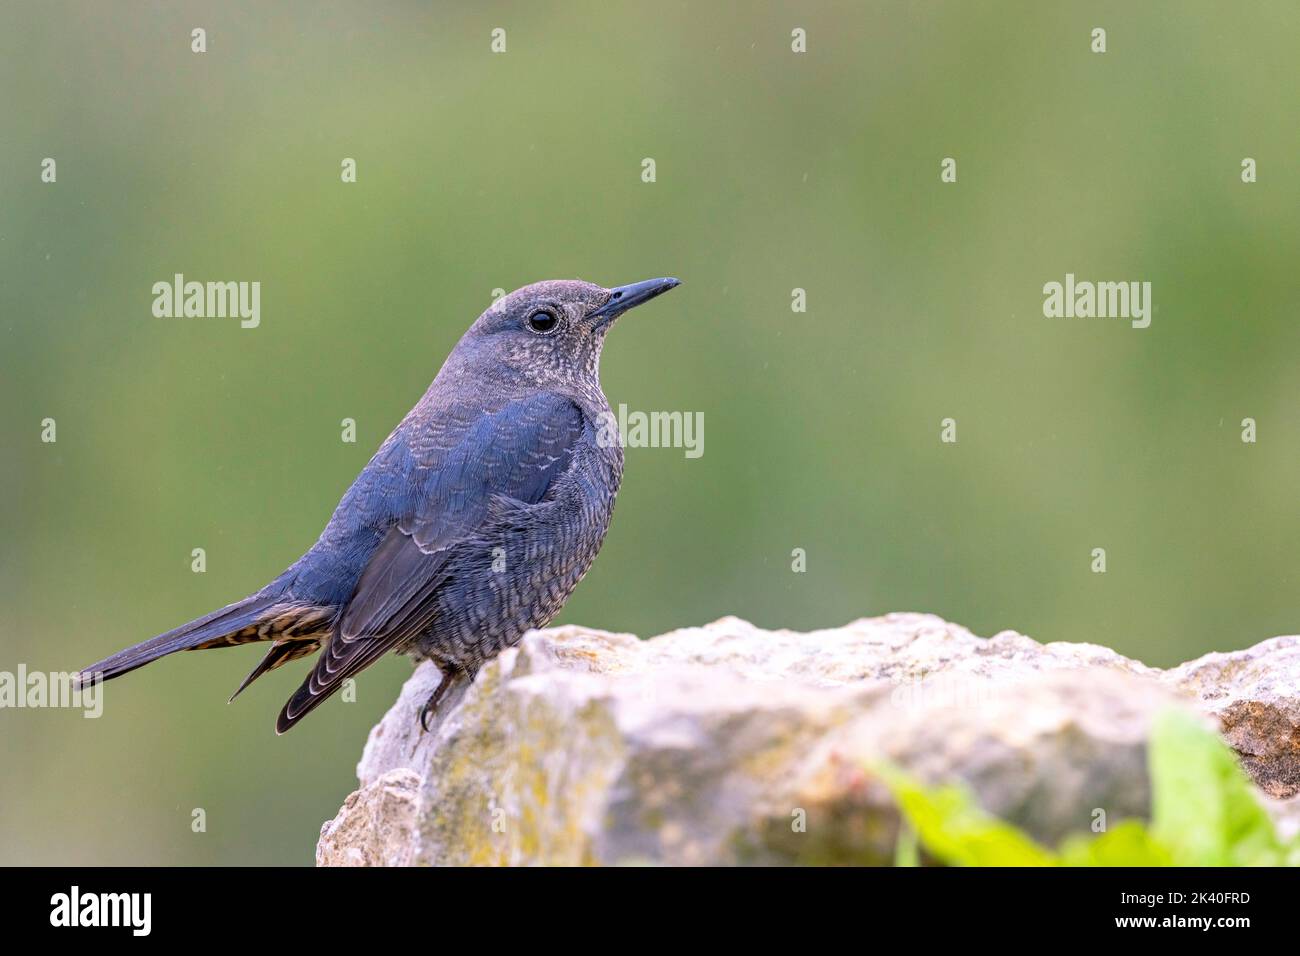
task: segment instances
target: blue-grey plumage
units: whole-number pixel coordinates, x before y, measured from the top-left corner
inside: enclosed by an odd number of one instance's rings
[[[606,439],[610,409],[599,383],[599,359],[606,335],[618,315],[678,285],[677,279],[657,279],[611,289],[579,281],[542,281],[499,298],[465,333],[420,401],[391,433],[343,497],[316,544],[278,578],[250,597],[84,668],[82,679],[115,677],[172,652],[271,640],[267,654],[235,693],[270,669],[323,648],[310,674],[279,715],[277,732],[287,730],[366,666],[390,650],[433,660],[443,671],[442,692],[457,673],[473,674],[487,660],[553,618],[591,565],[605,537],[623,471],[622,446]]]

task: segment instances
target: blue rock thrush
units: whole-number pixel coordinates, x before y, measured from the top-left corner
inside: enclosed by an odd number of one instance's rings
[[[549,624],[592,563],[607,531],[624,465],[620,443],[598,440],[610,411],[598,379],[599,360],[606,335],[618,315],[679,285],[678,279],[661,278],[610,289],[579,281],[541,281],[500,298],[476,320],[454,348],[425,394],[384,442],[340,501],[317,543],[273,582],[246,598],[83,669],[81,680],[114,678],[170,653],[269,641],[271,647],[234,694],[271,669],[324,648],[308,677],[285,705],[276,724],[278,734],[289,729],[359,672],[389,650],[436,662],[443,679],[420,715],[424,725],[455,678],[472,676],[484,662],[518,641],[528,629]]]

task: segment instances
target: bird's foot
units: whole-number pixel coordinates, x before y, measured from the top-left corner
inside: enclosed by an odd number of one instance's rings
[[[419,715],[420,724],[424,732],[429,732],[429,720],[435,713],[440,702],[445,695],[460,671],[448,666],[441,669],[441,680],[422,708]]]

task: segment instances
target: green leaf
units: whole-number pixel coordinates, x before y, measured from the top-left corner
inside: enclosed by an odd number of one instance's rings
[[[1125,820],[1099,836],[1081,834],[1067,838],[1055,855],[1017,828],[986,813],[963,786],[928,789],[894,767],[882,766],[873,768],[889,787],[915,837],[934,858],[951,865],[1008,866],[1066,865],[1071,866],[1248,866],[1300,864],[1300,839],[1287,843],[1281,840],[1231,749],[1193,716],[1179,709],[1160,713],[1153,724],[1149,752],[1149,766],[1153,795],[1153,822],[1149,828],[1138,820]],[[900,838],[897,860],[915,859],[914,848],[903,846]]]
[[[1287,862],[1287,849],[1277,836],[1270,818],[1256,798],[1252,785],[1239,766],[1235,755],[1219,738],[1188,713],[1174,709],[1160,714],[1153,725],[1149,761],[1153,792],[1153,834],[1159,842],[1169,847],[1176,866],[1246,866],[1279,865]]]
[[[917,838],[915,833],[904,821],[900,826],[899,834],[896,841],[894,861],[893,866],[898,867],[919,867],[919,855]]]
[[[1047,866],[1056,864],[1055,856],[1016,828],[986,813],[964,787],[952,785],[929,790],[896,769],[880,767],[875,770],[889,786],[902,812],[926,849],[944,863],[960,866]]]
[[[1060,849],[1061,862],[1067,866],[1081,867],[1094,866],[1170,866],[1172,862],[1169,850],[1153,837],[1143,822],[1135,820],[1125,820],[1098,836],[1077,835],[1067,838]]]

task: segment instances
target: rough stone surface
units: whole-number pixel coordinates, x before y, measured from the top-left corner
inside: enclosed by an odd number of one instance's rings
[[[1212,653],[1172,669],[1163,675],[1167,683],[1196,696],[1201,709],[1218,720],[1225,739],[1234,747],[1252,778],[1270,796],[1284,800],[1300,792],[1300,635],[1269,639],[1245,650],[1229,653]]]
[[[1089,827],[1100,808],[1111,822],[1148,813],[1147,738],[1152,716],[1169,705],[1197,711],[1219,724],[1283,826],[1294,828],[1300,815],[1293,797],[1300,789],[1300,637],[1279,637],[1231,654],[1213,654],[1162,672],[1094,644],[1038,643],[1009,630],[986,640],[929,614],[898,613],[817,632],[764,631],[734,617],[650,639],[567,626],[533,633],[483,668],[473,684],[452,689],[429,733],[421,732],[416,715],[440,677],[432,663],[419,666],[391,710],[372,731],[357,771],[361,785],[323,830],[316,857],[319,865],[524,864],[889,863],[899,820],[886,791],[870,769],[886,760],[931,783],[959,779],[971,787],[984,807],[1050,844]]]
[[[370,785],[349,795],[336,818],[323,825],[317,848],[317,865],[364,866],[401,866],[411,864],[414,859],[421,779],[419,774],[408,768],[398,768],[379,775]]]

